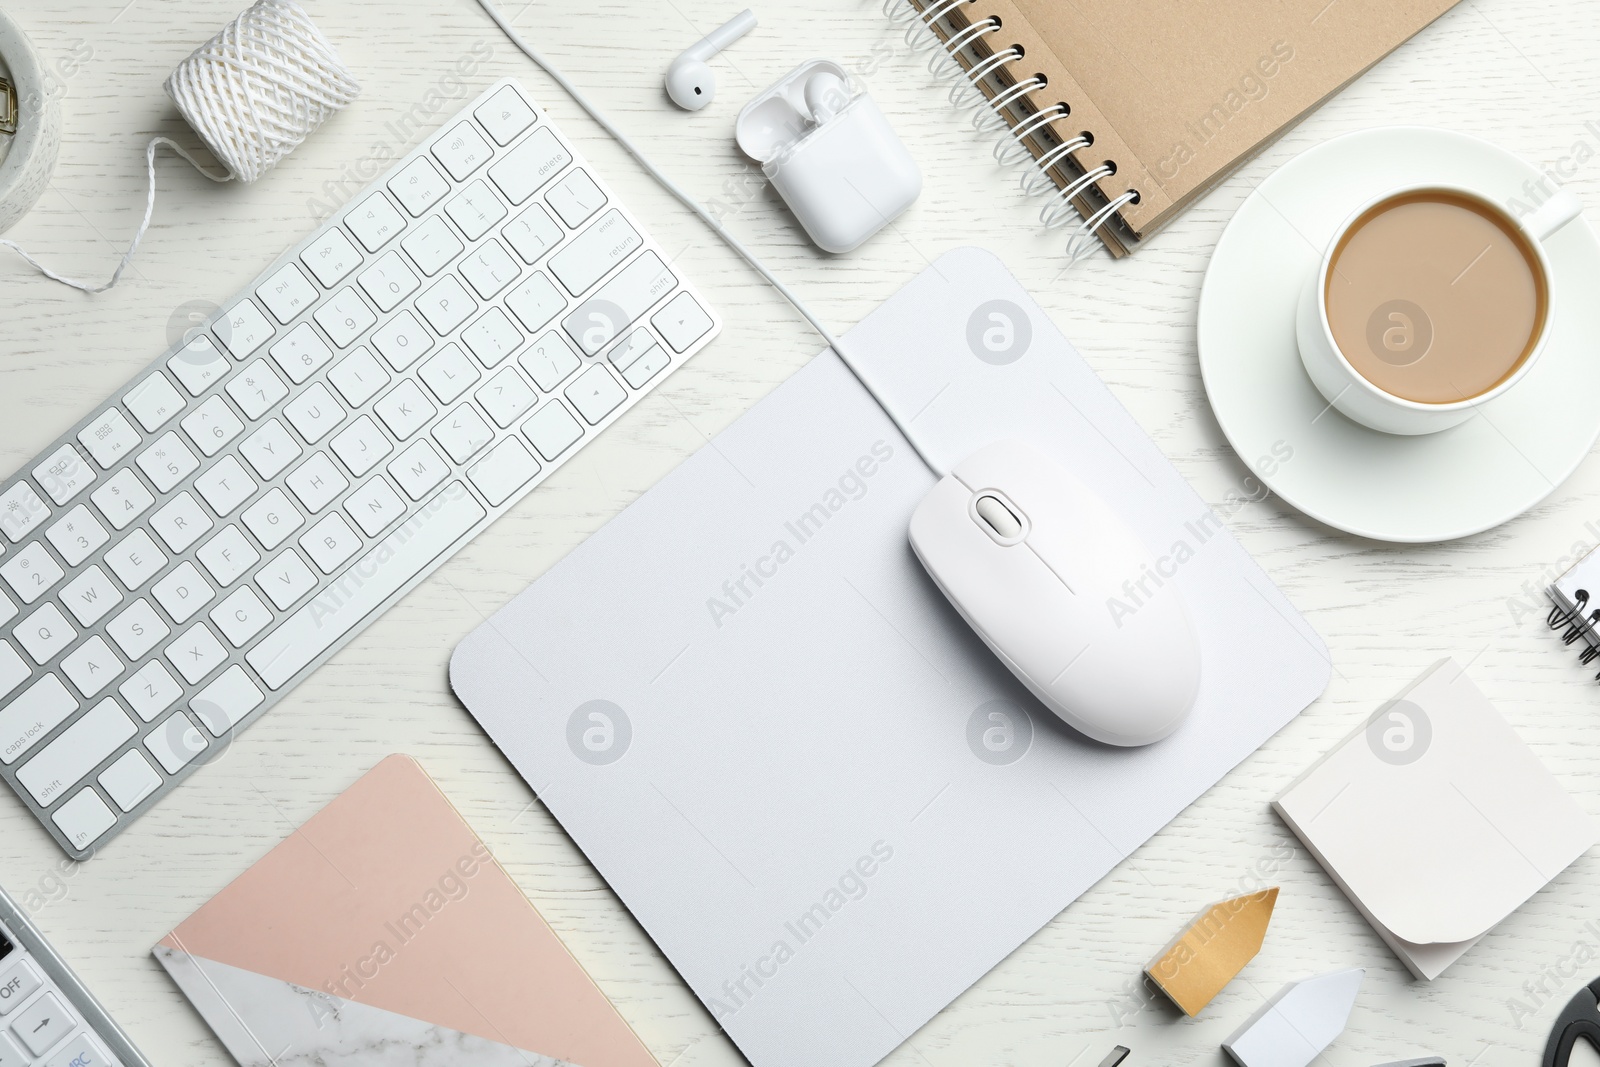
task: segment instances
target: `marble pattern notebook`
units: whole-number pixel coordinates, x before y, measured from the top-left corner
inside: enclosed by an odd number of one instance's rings
[[[153,953],[242,1067],[324,1067],[349,1064],[365,1067],[659,1067],[652,1056],[415,759],[390,755],[161,941]]]

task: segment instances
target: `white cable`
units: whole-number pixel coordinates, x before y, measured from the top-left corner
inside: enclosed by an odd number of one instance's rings
[[[167,146],[213,182],[253,182],[296,148],[329,117],[349,104],[361,89],[330,44],[295,0],[258,0],[177,66],[165,84],[166,91],[214,156],[228,171],[222,176],[210,172],[181,146],[166,137],[157,136],[146,145],[147,195],[143,219],[110,279],[102,285],[71,278],[50,270],[12,240],[0,240],[45,276],[93,295],[117,285],[151,224],[155,195],[155,149]]]
[[[560,86],[564,91],[668,192],[704,222],[737,254],[768,281],[808,322],[853,374],[899,431],[925,465],[941,478],[949,471],[945,465],[935,462],[925,446],[912,431],[891,409],[867,379],[860,365],[844,344],[802,300],[709,212],[650,161],[632,141],[557,68],[548,61],[535,49],[504,19],[491,0],[477,0],[485,12],[516,46]]]

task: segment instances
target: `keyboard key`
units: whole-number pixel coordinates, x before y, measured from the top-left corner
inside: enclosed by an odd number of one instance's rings
[[[213,734],[220,737],[264,701],[264,695],[240,666],[231,667],[198,694],[191,702],[191,708]]]
[[[86,1034],[75,1039],[42,1067],[117,1067],[116,1062],[107,1054]]]
[[[174,554],[183,552],[214,526],[213,521],[190,493],[183,492],[151,515],[150,526]]]
[[[328,380],[339,392],[349,406],[353,408],[363,405],[380,391],[390,381],[390,377],[367,348],[360,347],[329,370]]]
[[[218,337],[236,359],[243,360],[265,344],[275,334],[275,329],[267,318],[253,302],[247,299],[236,305],[217,321],[214,327]]]
[[[125,666],[99,635],[91,637],[62,660],[61,669],[86,698],[93,697],[123,672]]]
[[[196,684],[219,667],[227,658],[227,651],[205,623],[199,621],[185,631],[163,653],[189,684]]]
[[[274,361],[295,384],[302,383],[332,358],[332,352],[315,332],[309,323],[302,322],[268,350]]]
[[[13,631],[13,636],[25,648],[38,664],[43,665],[67,648],[77,636],[77,631],[71,626],[54,603],[46,603],[21,622]]]
[[[467,472],[469,477],[491,506],[498,506],[534,477],[541,468],[517,438],[509,438],[497,446]]]
[[[320,521],[298,540],[300,547],[324,573],[332,573],[343,563],[360,551],[362,540],[349,526],[338,512],[334,512]]]
[[[167,367],[193,396],[200,396],[231,370],[231,364],[207,334],[199,334],[174,356],[168,360]]]
[[[81,706],[55,674],[47,674],[0,709],[0,762],[10,765],[47,736],[51,730],[67,720]]]
[[[151,660],[127,679],[119,686],[118,693],[144,722],[148,722],[173,705],[183,694],[183,688],[159,660]]]
[[[316,513],[324,508],[348,488],[349,483],[325,452],[318,452],[286,477],[286,484],[308,513]]]
[[[524,337],[500,308],[495,307],[490,309],[474,323],[462,331],[461,340],[486,367],[493,368],[523,344]]]
[[[384,479],[379,477],[363,485],[345,501],[344,509],[368,537],[372,537],[405,514],[406,504]]]
[[[675,287],[677,280],[655,252],[647,251],[625,266],[593,295],[563,320],[563,327],[588,355],[594,354],[619,335],[640,316]]]
[[[218,516],[226,516],[250,498],[255,492],[258,486],[235,457],[231,456],[224,457],[195,479],[195,488]]]
[[[155,499],[129,468],[124,467],[91,494],[91,499],[114,529],[120,531],[152,505]]]
[[[507,215],[507,208],[482,180],[476,180],[463,190],[447,204],[445,210],[469,241],[475,241]]]
[[[388,439],[368,416],[363,415],[351,426],[334,437],[330,443],[331,449],[356,477],[363,476],[393,450]]]
[[[256,295],[280,323],[287,325],[317,301],[319,295],[318,290],[294,263],[287,263],[256,289]]]
[[[264,360],[258,358],[226,385],[227,392],[239,406],[246,418],[256,420],[288,394],[289,388]]]
[[[284,407],[284,416],[308,444],[314,444],[344,421],[345,412],[321,382],[312,385]]]
[[[407,211],[414,217],[421,216],[450,191],[449,183],[426,158],[418,158],[408,165],[386,184],[388,188]]]
[[[9,642],[0,641],[0,698],[8,694],[31,676],[32,669]]]
[[[262,480],[271,480],[301,454],[302,450],[279,420],[273,419],[243,441],[240,447],[240,452]]]
[[[185,560],[152,587],[151,592],[175,623],[180,625],[186,622],[215,597],[215,591],[192,563]]]
[[[212,456],[244,430],[243,424],[219,394],[209,397],[195,410],[181,420],[180,425],[189,437],[206,457]]]
[[[421,365],[417,374],[441,403],[447,404],[453,401],[481,377],[476,367],[457,345],[450,343]]]
[[[131,592],[153,577],[166,565],[167,557],[144,530],[136,530],[105,553],[105,562]]]
[[[430,150],[432,154],[457,182],[463,180],[492,156],[492,150],[483,137],[467,122],[462,122],[438,138]]]
[[[487,384],[476,392],[475,397],[499,427],[505,428],[534,405],[536,397],[534,392],[513,368],[507,366],[491,378]]]
[[[651,318],[652,323],[675,352],[682,353],[713,327],[713,321],[689,293],[685,292],[676,296]]]
[[[119,410],[113,408],[103,414],[93,423],[78,434],[78,439],[102,468],[108,469],[140,442],[140,436]]]
[[[522,426],[522,430],[538,452],[547,461],[553,460],[583,436],[583,428],[558,400],[552,400],[541,408]]]
[[[535,264],[551,251],[563,239],[564,231],[544,207],[536,203],[520,214],[502,230],[502,235],[522,259],[529,264]]]
[[[275,549],[292,533],[304,523],[304,519],[289,501],[281,489],[274,488],[244,512],[242,517],[245,524],[267,551]]]
[[[489,299],[502,290],[519,276],[521,269],[499,243],[492,238],[464,259],[460,268],[461,274],[482,298]]]
[[[40,542],[31,542],[0,567],[0,573],[15,592],[24,605],[31,604],[56,584],[64,575],[62,568]]]
[[[71,1033],[75,1025],[73,1018],[52,993],[47,993],[24,1008],[12,1023],[12,1031],[35,1056],[40,1056]]]
[[[419,279],[398,252],[390,251],[357,277],[357,282],[372,300],[380,312],[389,312],[419,287]]]
[[[641,355],[632,361],[629,366],[621,371],[623,378],[631,388],[640,389],[652,378],[663,370],[670,362],[670,358],[661,345],[653,344]]]
[[[549,268],[573,296],[578,296],[590,288],[610,271],[643,245],[643,239],[618,210],[611,210],[550,259]]]
[[[404,441],[428,423],[437,412],[436,407],[427,399],[413,380],[407,379],[378,401],[374,408],[375,412],[398,440]]]
[[[543,272],[535,272],[532,276],[511,290],[505,299],[506,305],[516,316],[526,330],[531,333],[536,332],[564,309],[566,302],[554,285]]]
[[[98,548],[109,540],[110,535],[92,515],[87,506],[79,504],[47,529],[46,536],[59,553],[68,567],[76,567]]]
[[[476,311],[477,305],[454,275],[446,274],[440,281],[418,296],[415,306],[435,332],[446,337]]]
[[[163,374],[152,374],[123,397],[123,402],[147,432],[153,432],[179,412],[184,406],[184,400]]]
[[[411,258],[414,265],[426,275],[431,277],[444,267],[462,251],[464,246],[438,214],[430,216],[402,241],[402,247]]]
[[[86,569],[65,586],[60,593],[60,599],[82,626],[91,626],[122,600],[122,594],[98,565]]]
[[[249,586],[245,586],[234,592],[209,613],[210,620],[235,647],[242,646],[247,640],[263,630],[273,621],[273,614],[260,600]]]
[[[419,515],[419,520],[398,530],[365,554],[352,568],[366,579],[337,598],[314,599],[299,609],[246,654],[246,659],[270,688],[277,689],[368,617],[382,602],[413,579],[487,515],[460,482],[452,482]]]
[[[403,230],[406,224],[403,217],[381,192],[374,192],[344,217],[344,223],[369,253],[375,252],[390,239]]]
[[[533,111],[518,92],[509,85],[499,90],[474,112],[475,116],[498,144],[503,146],[509,143],[535,122],[536,117]]]
[[[431,349],[434,344],[433,339],[408,309],[403,311],[373,333],[371,340],[373,345],[395,371],[402,371]]]
[[[314,313],[315,320],[324,330],[337,348],[346,348],[377,321],[377,317],[351,286],[346,286]]]
[[[161,776],[139,752],[130,750],[98,776],[97,781],[123,812],[131,812],[141,800],[153,793],[161,784]],[[65,1049],[58,1061],[65,1067],[76,1064],[82,1066],[108,1064],[109,1060],[99,1057],[90,1049],[86,1038],[80,1038]]]
[[[144,741],[144,746],[169,774],[174,774],[206,749],[208,742],[203,734],[183,712],[176,712],[163,721]]]
[[[564,395],[576,410],[592,425],[597,424],[626,399],[626,392],[611,374],[602,366],[597,364],[590,367],[567,388]]]
[[[541,127],[489,168],[488,176],[512,204],[519,205],[546,184],[573,160],[571,155],[558,141],[550,129]]]
[[[52,514],[51,510],[35,492],[29,483],[19,482],[8,488],[0,498],[0,526],[13,544],[19,542]]]
[[[317,237],[309,247],[301,253],[299,258],[314,275],[323,288],[330,289],[358,266],[361,261],[361,255],[337,227],[326,230]]]
[[[138,732],[135,723],[112,698],[106,698],[86,713],[18,770],[17,778],[41,806],[47,806],[74,786]],[[40,1046],[33,1046],[24,1032],[22,1037],[38,1052],[42,1052],[72,1028],[68,1022],[51,1041]],[[24,1021],[20,1018],[14,1029]]]
[[[449,468],[425,438],[416,442],[402,452],[386,469],[405,493],[414,500],[419,500],[448,476]]]
[[[298,555],[291,548],[278,556],[257,574],[255,582],[280,610],[287,608],[317,584],[316,576]]]
[[[142,657],[172,631],[160,617],[148,600],[140,599],[109,622],[106,631],[130,660],[136,660]]]
[[[200,462],[175,433],[170,431],[138,457],[137,462],[159,493],[167,493],[200,466]]]
[[[58,505],[65,504],[95,479],[95,472],[84,460],[75,447],[69,444],[60,447],[48,458],[32,470],[33,477],[40,486]]]
[[[586,171],[578,168],[554,186],[546,196],[546,200],[562,219],[568,228],[575,229],[590,217],[604,205],[606,198]]]
[[[469,404],[463,404],[439,423],[433,431],[433,436],[456,463],[463,463],[493,439],[493,433],[484,421]]]
[[[93,789],[83,790],[54,813],[52,820],[75,849],[85,849],[100,837],[116,823],[116,816]]]
[[[220,586],[226,587],[247,573],[260,559],[260,555],[236,525],[230,525],[196,551],[196,557]]]
[[[0,979],[0,1017],[10,1014],[28,1000],[42,985],[42,980],[33,967],[23,960],[10,969]],[[8,952],[10,944],[7,940]],[[23,1067],[28,1067],[24,1061]]]

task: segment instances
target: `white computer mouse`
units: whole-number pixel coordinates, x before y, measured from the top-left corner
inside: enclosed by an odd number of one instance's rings
[[[1195,701],[1201,669],[1198,641],[1171,573],[1162,575],[1136,533],[1095,493],[1050,457],[1018,441],[990,444],[958,465],[931,490],[913,514],[909,532],[912,548],[936,584],[983,641],[1046,706],[1071,727],[1096,740],[1117,746],[1141,746],[1163,739],[1179,726]]]

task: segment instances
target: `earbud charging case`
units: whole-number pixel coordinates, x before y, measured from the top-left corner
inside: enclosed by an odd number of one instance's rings
[[[814,125],[804,98],[805,83],[815,73],[830,72],[850,86],[849,74],[836,63],[818,58],[802,64],[749,102],[736,120],[736,140],[744,154],[762,164],[762,170],[818,248],[837,254],[853,250],[907,209],[921,192],[922,179],[918,167],[874,101],[863,88],[826,123]]]

